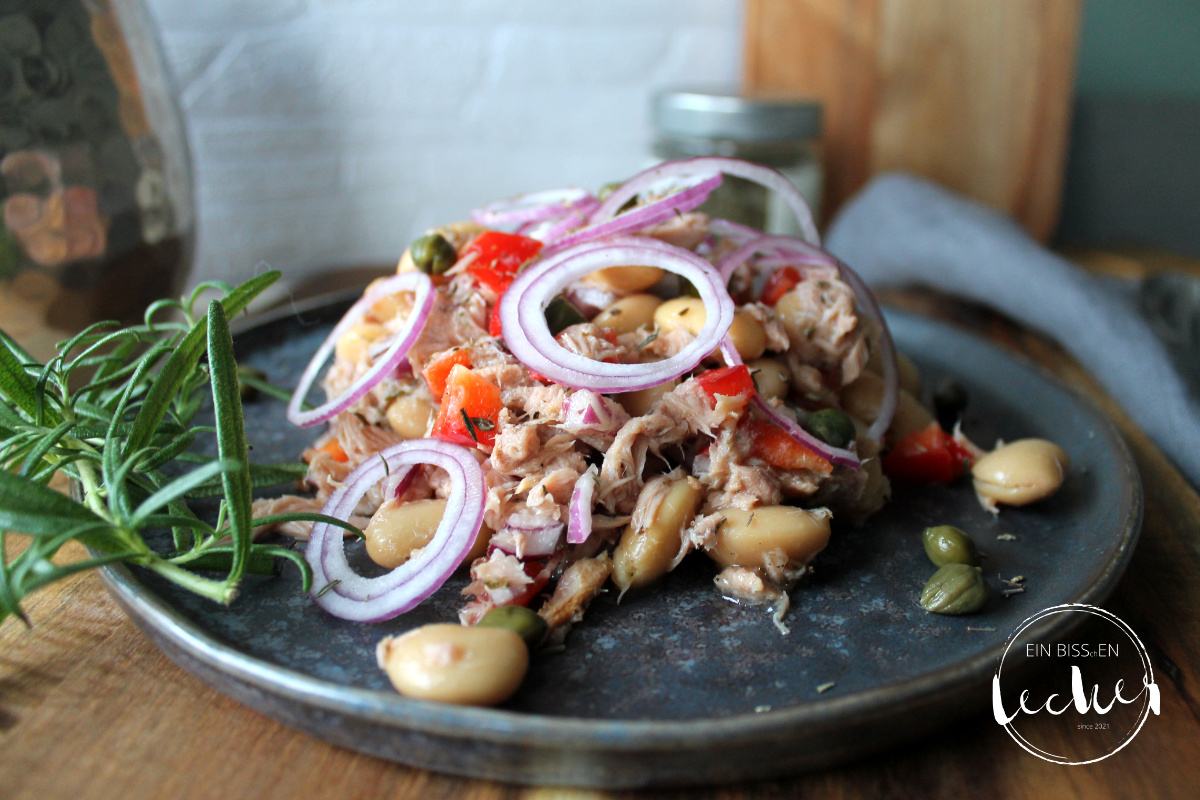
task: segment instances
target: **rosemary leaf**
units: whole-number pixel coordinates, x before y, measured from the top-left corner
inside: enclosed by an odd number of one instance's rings
[[[241,576],[248,558],[252,541],[251,483],[248,468],[248,455],[236,362],[225,310],[219,301],[212,300],[209,307],[207,333],[211,385],[217,429],[218,453],[222,463],[221,474],[233,543],[233,558],[227,581],[234,584]]]

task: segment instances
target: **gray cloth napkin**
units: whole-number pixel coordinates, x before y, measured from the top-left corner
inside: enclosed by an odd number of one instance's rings
[[[837,215],[826,239],[827,248],[875,285],[922,284],[990,306],[1059,342],[1083,364],[1196,486],[1200,484],[1200,406],[1190,394],[1164,348],[1127,298],[1080,268],[1048,252],[1006,216],[914,176],[896,173],[878,176]]]

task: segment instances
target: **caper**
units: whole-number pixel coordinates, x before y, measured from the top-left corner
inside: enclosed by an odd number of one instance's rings
[[[531,652],[541,644],[548,630],[548,625],[544,619],[535,612],[523,606],[509,605],[494,608],[487,612],[477,624],[482,627],[501,628],[513,631],[521,637]]]
[[[447,271],[457,260],[457,252],[454,246],[441,234],[435,232],[421,236],[410,245],[410,255],[415,266],[425,274],[439,275]]]
[[[932,397],[936,419],[944,430],[952,431],[960,419],[968,403],[968,396],[964,387],[957,381],[951,378],[947,378],[940,382]]]
[[[852,419],[845,413],[837,409],[825,408],[809,414],[804,424],[805,429],[824,442],[834,447],[845,448],[856,439],[856,428]]]
[[[679,296],[684,297],[700,298],[700,293],[696,286],[688,279],[680,277],[679,280]]]
[[[556,335],[569,326],[587,322],[587,318],[572,304],[563,296],[559,295],[552,299],[545,309],[544,314],[549,328],[552,335]]]
[[[960,529],[951,525],[930,526],[923,531],[923,540],[925,552],[934,565],[940,567],[953,563],[978,567],[979,559],[978,552],[974,543],[970,536]]]
[[[925,610],[934,613],[952,615],[973,613],[982,609],[988,600],[989,592],[987,584],[983,577],[981,568],[957,563],[950,563],[941,567],[927,582],[922,593],[920,603]]]

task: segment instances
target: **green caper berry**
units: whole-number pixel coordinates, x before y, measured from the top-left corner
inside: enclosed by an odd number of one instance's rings
[[[410,247],[410,253],[413,263],[420,271],[433,275],[439,275],[447,271],[457,260],[457,252],[453,245],[443,236],[438,233],[430,233],[416,239]]]
[[[981,568],[957,563],[951,563],[941,567],[927,582],[922,593],[920,603],[925,610],[934,613],[949,615],[956,615],[974,613],[983,608],[989,597],[988,585],[983,577]]]
[[[552,335],[556,335],[569,326],[587,322],[587,318],[572,304],[564,297],[560,295],[552,299],[545,309],[544,314],[549,328]]]
[[[857,433],[855,425],[852,419],[842,411],[831,408],[825,408],[814,412],[808,415],[804,425],[807,430],[825,443],[838,448],[845,448],[855,440]]]
[[[975,566],[979,565],[979,556],[975,544],[968,534],[956,527],[948,525],[926,527],[923,533],[923,540],[925,552],[934,565],[940,567],[953,563]]]
[[[934,393],[932,398],[936,418],[943,429],[950,432],[958,422],[968,403],[968,396],[964,387],[958,382],[949,378],[940,383]]]
[[[535,612],[522,606],[509,605],[494,608],[487,612],[477,624],[482,627],[488,627],[509,629],[520,635],[531,652],[540,646],[548,631],[548,624]]]

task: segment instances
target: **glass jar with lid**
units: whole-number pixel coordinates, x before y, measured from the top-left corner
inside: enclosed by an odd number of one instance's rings
[[[655,136],[651,151],[655,161],[711,155],[734,157],[776,168],[791,180],[812,207],[814,218],[820,218],[823,175],[818,151],[823,109],[817,101],[775,97],[745,97],[733,90],[710,89],[675,89],[658,92],[653,101],[652,114]],[[771,233],[799,235],[800,231],[788,206],[761,185],[728,175],[701,209],[711,215],[746,224]]]

